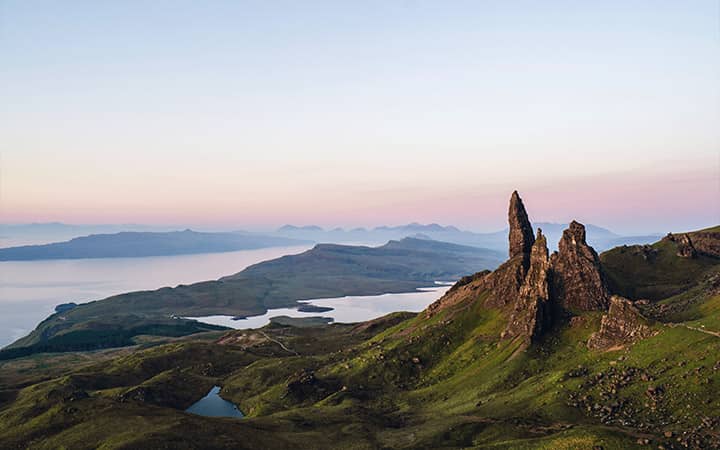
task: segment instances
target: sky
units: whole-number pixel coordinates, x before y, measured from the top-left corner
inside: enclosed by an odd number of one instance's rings
[[[720,224],[720,7],[718,1],[570,1],[209,1],[70,1],[0,0],[0,223],[47,222],[176,224],[186,226],[259,229],[290,223],[347,226],[437,222],[485,232],[504,227],[509,193],[518,188],[534,221],[563,222],[576,219],[626,233],[680,231]]]

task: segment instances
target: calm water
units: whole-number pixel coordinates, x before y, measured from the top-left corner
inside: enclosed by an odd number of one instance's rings
[[[244,329],[257,328],[267,325],[272,317],[285,316],[297,318],[322,316],[333,318],[335,322],[351,323],[369,320],[397,311],[420,312],[445,293],[451,286],[444,284],[437,287],[423,289],[419,292],[394,294],[387,294],[372,296],[349,296],[343,297],[302,301],[313,305],[334,308],[330,312],[301,312],[293,308],[285,308],[271,309],[265,315],[255,316],[240,320],[232,320],[232,316],[219,315],[191,318],[202,322],[230,327],[236,329]]]
[[[243,416],[242,412],[232,403],[219,396],[220,388],[219,386],[214,386],[208,394],[200,400],[188,408],[186,412],[203,416],[214,417],[225,417],[242,418]]]
[[[146,290],[213,279],[239,272],[249,265],[288,254],[299,253],[312,247],[308,246],[283,247],[222,253],[138,258],[119,258],[41,261],[0,262],[0,347],[7,345],[30,332],[41,321],[54,312],[55,305],[72,301],[78,303],[101,299],[111,295],[138,290]]]

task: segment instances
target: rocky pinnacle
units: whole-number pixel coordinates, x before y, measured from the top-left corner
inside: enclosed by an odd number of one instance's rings
[[[517,191],[514,191],[511,197],[508,214],[509,228],[509,254],[510,258],[520,255],[530,255],[535,239],[533,234],[533,230],[523,203]]]
[[[528,344],[539,337],[549,327],[552,320],[548,280],[550,268],[546,239],[539,228],[537,237],[531,249],[530,266],[520,291],[508,324],[501,337],[506,338],[523,337]]]
[[[599,257],[593,248],[587,244],[585,226],[573,220],[565,231],[558,245],[558,252],[553,254],[551,261],[551,267],[553,274],[553,298],[566,309],[587,311],[594,310],[606,310],[608,306],[609,296],[601,268]]]

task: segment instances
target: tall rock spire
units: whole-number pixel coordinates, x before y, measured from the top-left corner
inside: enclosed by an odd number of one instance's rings
[[[512,338],[521,337],[528,343],[536,340],[552,323],[549,287],[549,280],[550,264],[546,239],[539,228],[537,238],[534,243],[531,250],[529,269],[522,285],[519,291],[517,300],[507,326],[501,337],[506,338]]]
[[[517,191],[514,191],[511,197],[508,214],[509,228],[509,254],[510,258],[520,255],[530,254],[534,241],[533,230],[523,203]]]
[[[587,244],[585,226],[573,220],[564,232],[558,246],[558,252],[553,254],[551,260],[552,274],[552,294],[556,301],[567,309],[587,311],[594,310],[608,310],[609,294],[601,269],[599,257],[593,248]]]

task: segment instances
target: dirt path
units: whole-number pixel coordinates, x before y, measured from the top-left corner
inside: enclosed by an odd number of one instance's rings
[[[299,353],[285,346],[284,344],[277,340],[272,338],[262,331],[258,332],[263,335],[266,339],[279,345],[284,350],[297,356],[300,356]]]
[[[716,332],[708,330],[698,327],[694,327],[687,325],[686,325],[679,323],[669,323],[665,325],[671,327],[683,327],[690,330],[699,332],[714,336],[720,338],[720,332]]]

